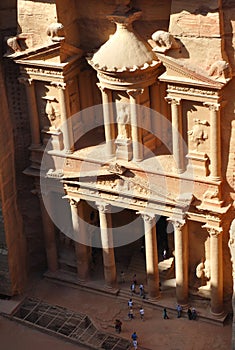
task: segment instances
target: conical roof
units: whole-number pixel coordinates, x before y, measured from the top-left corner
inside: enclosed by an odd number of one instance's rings
[[[98,70],[114,72],[134,71],[140,69],[145,69],[156,64],[158,60],[150,45],[141,38],[134,31],[131,22],[137,18],[136,13],[126,16],[110,16],[110,19],[116,22],[117,27],[116,31],[105,44],[104,43],[93,56],[89,63],[96,69]]]

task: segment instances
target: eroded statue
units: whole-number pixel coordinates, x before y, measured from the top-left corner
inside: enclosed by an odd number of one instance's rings
[[[154,51],[159,52],[165,52],[171,49],[177,49],[181,46],[179,44],[173,36],[173,35],[168,32],[162,30],[158,30],[152,34],[152,39],[155,43],[156,45],[153,49]]]

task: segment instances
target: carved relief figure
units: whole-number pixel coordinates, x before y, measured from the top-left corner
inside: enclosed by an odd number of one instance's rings
[[[194,124],[191,131],[190,129],[187,134],[191,136],[191,141],[192,141],[194,145],[196,150],[198,151],[198,146],[203,143],[207,138],[208,140],[208,135],[204,127],[209,125],[209,123],[205,120],[202,121],[199,119],[193,118]]]
[[[206,261],[203,260],[197,265],[196,270],[196,275],[201,281],[201,286],[206,285],[210,278],[210,268],[209,263],[206,259]]]
[[[18,36],[13,36],[15,37],[7,37],[5,38],[7,46],[8,46],[6,54],[7,52],[7,54],[11,54],[13,53],[22,51],[22,49],[20,45]]]
[[[173,36],[173,35],[168,32],[160,30],[158,30],[152,34],[152,40],[155,42],[156,46],[153,50],[159,52],[165,52],[170,49],[178,49],[180,46]]]
[[[57,118],[57,114],[55,109],[52,103],[53,102],[57,102],[56,98],[53,96],[46,96],[42,98],[46,100],[45,113],[47,115],[49,122],[50,120],[50,125],[49,129],[57,129],[58,127],[57,123],[56,122]]]
[[[219,61],[214,62],[211,66],[208,73],[210,76],[214,76],[216,78],[222,77],[226,78],[230,77],[231,73],[230,71],[230,67],[228,63],[226,61],[222,60],[217,60]]]
[[[128,139],[129,137],[129,106],[123,106],[118,110],[117,115],[118,131],[118,135],[117,139]]]
[[[49,37],[51,37],[52,40],[56,38],[62,37],[61,38],[64,36],[64,28],[63,24],[59,23],[51,23],[48,27],[46,32]]]

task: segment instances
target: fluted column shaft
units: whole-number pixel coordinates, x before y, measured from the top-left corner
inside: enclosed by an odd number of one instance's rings
[[[99,212],[101,239],[103,255],[104,272],[105,282],[107,287],[114,287],[116,284],[116,269],[114,251],[113,243],[112,228],[112,221],[110,209],[109,205],[105,203],[100,203],[96,202]]]
[[[78,200],[70,199],[71,214],[72,218],[72,222],[74,234],[75,247],[75,251],[77,262],[77,273],[79,280],[83,281],[87,280],[89,273],[89,251],[87,243],[88,239],[86,236],[87,232],[86,228],[86,224],[84,220],[84,216],[83,203]]]
[[[158,259],[158,252],[157,245],[156,230],[155,217],[154,215],[142,214],[142,217],[144,221],[145,238],[146,266],[147,278],[148,294],[150,298],[154,299],[160,297],[159,282]]]

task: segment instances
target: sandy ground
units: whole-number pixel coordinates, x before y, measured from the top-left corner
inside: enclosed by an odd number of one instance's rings
[[[113,325],[116,318],[122,319],[123,325],[121,335],[123,337],[129,339],[133,331],[137,332],[139,343],[139,349],[163,350],[226,350],[231,349],[231,322],[227,322],[223,327],[199,321],[190,321],[185,317],[178,319],[175,312],[168,312],[169,320],[163,320],[161,310],[155,309],[144,305],[145,313],[145,319],[143,322],[139,316],[139,309],[141,302],[134,305],[135,320],[130,321],[127,316],[128,311],[127,300],[122,300],[116,297],[105,297],[104,295],[93,293],[78,289],[56,284],[49,281],[43,280],[34,285],[28,294],[33,297],[40,298],[47,302],[65,307],[71,310],[88,314],[98,328],[112,334],[116,334]],[[54,349],[59,350],[71,350],[75,349],[79,350],[84,348],[72,344],[21,325],[17,323],[1,317],[0,322],[0,349],[5,350],[19,350],[23,349],[44,350]]]

